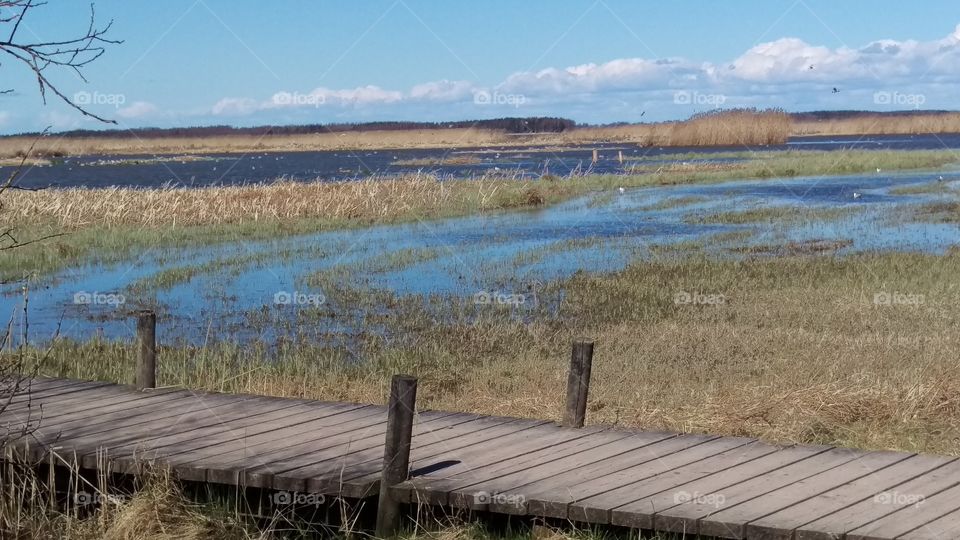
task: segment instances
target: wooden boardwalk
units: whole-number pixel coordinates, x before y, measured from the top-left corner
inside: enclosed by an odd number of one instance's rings
[[[563,518],[573,521],[730,538],[769,539],[960,539],[960,461],[954,458],[881,451],[872,452],[822,446],[775,446],[747,438],[648,432],[605,427],[566,428],[544,421],[422,410],[415,419],[411,458],[412,478],[392,490],[403,501],[512,514]],[[51,455],[90,468],[135,473],[145,460],[168,466],[185,480],[361,498],[377,494],[383,454],[387,408],[378,406],[165,389],[139,391],[133,387],[62,379],[36,379],[28,390],[14,397],[0,419],[0,429],[13,434],[28,420],[37,425],[31,434],[16,441],[15,448],[33,459],[49,459]]]

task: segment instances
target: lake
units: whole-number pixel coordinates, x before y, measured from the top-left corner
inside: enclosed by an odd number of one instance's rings
[[[444,177],[468,177],[488,174],[533,177],[549,174],[564,176],[574,173],[623,174],[626,168],[617,159],[621,151],[629,168],[631,158],[652,158],[690,152],[707,154],[736,151],[775,151],[793,149],[836,151],[847,149],[933,150],[960,149],[960,135],[898,135],[892,136],[794,137],[788,144],[758,147],[646,147],[612,144],[553,149],[535,148],[483,148],[294,152],[235,154],[205,154],[201,156],[99,156],[69,157],[50,166],[29,167],[18,181],[21,187],[32,188],[88,186],[158,187],[166,184],[188,186],[232,185],[273,181],[282,177],[295,180],[344,180],[367,177],[372,174],[389,175],[424,172]],[[15,169],[0,166],[0,176],[5,178]],[[592,164],[593,149],[599,149],[600,159]]]

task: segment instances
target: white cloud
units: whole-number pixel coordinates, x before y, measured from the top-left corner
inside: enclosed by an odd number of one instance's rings
[[[126,119],[135,119],[149,116],[157,112],[157,107],[151,103],[143,101],[137,101],[127,107],[121,108],[117,111],[117,115]]]
[[[213,106],[212,111],[213,115],[245,115],[256,111],[258,107],[256,100],[245,98],[223,98]]]
[[[6,127],[9,123],[12,117],[12,115],[7,111],[0,111],[0,128]]]
[[[473,94],[476,89],[473,84],[468,81],[456,81],[442,80],[415,85],[409,92],[409,99],[429,101],[455,101],[468,99],[472,99]]]
[[[848,46],[833,48],[787,37],[756,45],[730,61],[717,63],[681,58],[623,58],[610,61],[513,73],[497,84],[483,86],[479,82],[443,80],[421,83],[403,92],[371,85],[348,89],[317,88],[302,93],[294,91],[278,92],[265,101],[243,98],[225,98],[212,107],[214,115],[242,116],[270,110],[309,110],[321,107],[339,118],[388,116],[401,110],[422,110],[427,105],[431,114],[477,115],[502,113],[495,108],[502,100],[474,100],[477,93],[493,96],[523,96],[523,109],[512,114],[566,114],[576,111],[587,111],[587,118],[607,114],[606,120],[636,120],[643,111],[650,110],[645,120],[658,120],[684,117],[722,101],[724,107],[784,107],[794,109],[841,108],[876,109],[875,91],[922,93],[933,99],[923,99],[927,107],[953,108],[950,85],[960,81],[960,24],[945,38],[928,41],[880,39],[857,48]],[[686,103],[678,101],[676,92],[685,92]],[[494,108],[476,109],[489,104]]]

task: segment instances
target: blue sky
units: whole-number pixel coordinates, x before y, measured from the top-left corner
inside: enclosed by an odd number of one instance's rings
[[[814,0],[705,2],[685,1],[554,0],[466,2],[431,0],[300,1],[206,0],[95,0],[99,20],[115,20],[110,36],[123,40],[83,72],[89,83],[68,72],[52,74],[64,94],[89,103],[92,111],[117,120],[121,127],[413,120],[436,121],[508,116],[555,115],[593,123],[671,120],[718,107],[782,107],[788,110],[956,108],[955,86],[960,80],[960,5],[953,0],[919,2]],[[15,93],[0,96],[0,132],[101,127],[51,98],[43,105],[30,72],[6,59],[0,65],[0,89],[13,88]],[[20,30],[23,40],[56,39],[85,30],[88,6],[83,2],[52,0],[28,17]]]

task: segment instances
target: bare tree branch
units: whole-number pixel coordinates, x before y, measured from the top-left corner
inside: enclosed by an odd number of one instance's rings
[[[33,72],[36,78],[41,98],[45,104],[48,91],[65,103],[84,115],[106,123],[116,124],[116,121],[102,117],[89,111],[66,96],[48,76],[48,70],[55,72],[64,70],[74,72],[82,81],[87,82],[81,70],[105,53],[107,45],[123,43],[122,41],[110,39],[106,37],[113,24],[112,20],[102,27],[97,26],[94,4],[90,4],[90,17],[86,31],[80,36],[59,40],[30,42],[20,40],[21,24],[33,10],[47,3],[35,0],[0,0],[0,36],[4,25],[10,25],[9,35],[4,39],[0,38],[0,51],[13,58]],[[10,93],[13,89],[4,89],[1,93]]]

